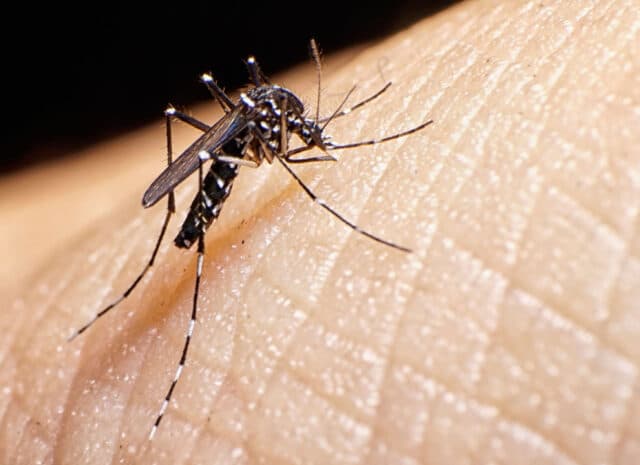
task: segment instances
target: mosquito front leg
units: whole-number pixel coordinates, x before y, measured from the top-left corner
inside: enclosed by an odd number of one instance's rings
[[[332,120],[339,117],[344,116],[363,106],[377,98],[389,89],[392,84],[390,81],[386,85],[374,94],[364,99],[353,106],[345,110],[335,112],[331,116],[324,118],[319,119],[317,122],[319,124],[325,123],[323,127],[326,127],[326,124]],[[351,91],[347,93],[345,100],[343,98],[343,103],[337,108],[339,109],[346,103],[346,99],[350,96]]]
[[[323,149],[321,147],[311,144],[289,151],[288,146],[288,135],[286,130],[287,126],[287,111],[290,109],[298,119],[304,121],[303,116],[296,111],[295,108],[288,108],[287,98],[286,95],[282,97],[280,104],[281,111],[280,120],[280,150],[282,158],[290,163],[303,163],[325,161],[337,161],[337,158],[327,152],[323,155],[300,158],[293,158],[293,156],[315,148]],[[314,59],[318,60],[317,64],[319,67],[319,55],[314,41],[312,41],[312,50],[314,50]],[[308,129],[312,131],[313,127]]]
[[[292,164],[301,163],[315,162],[328,161],[339,161],[336,157],[331,155],[327,155],[315,156],[303,158],[291,158],[287,156],[289,154],[285,154],[284,158],[287,162]]]
[[[329,142],[326,144],[327,150],[334,150],[358,147],[377,144],[386,142],[400,138],[409,135],[418,131],[433,123],[433,120],[429,120],[411,129],[377,139],[374,139],[352,143],[344,144],[336,144]]]
[[[322,199],[317,196],[287,164],[285,160],[279,156],[277,158],[281,164],[296,181],[309,197],[316,203],[354,231],[375,241],[399,250],[406,252],[411,252],[411,249],[381,238],[364,230],[352,222],[348,220],[330,206]]]

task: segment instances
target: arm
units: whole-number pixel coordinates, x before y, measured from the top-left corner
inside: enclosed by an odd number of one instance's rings
[[[176,364],[189,316],[196,255],[167,246],[161,250],[154,272],[126,302],[70,346],[63,339],[102,305],[126,287],[146,261],[163,215],[162,209],[141,211],[138,195],[161,168],[162,128],[132,136],[122,170],[129,170],[104,191],[113,195],[93,197],[92,207],[117,208],[58,253],[19,293],[25,299],[1,316],[9,337],[2,342],[3,358],[0,373],[10,390],[3,391],[0,449],[13,464],[18,457],[56,457],[61,463],[212,461],[233,458],[234,463],[632,463],[640,452],[638,365],[640,360],[638,10],[622,0],[577,8],[558,0],[524,9],[516,1],[495,7],[488,2],[468,2],[420,23],[355,57],[348,65],[327,71],[323,87],[333,99],[357,81],[363,95],[381,85],[376,64],[388,57],[388,69],[383,70],[395,85],[381,98],[329,128],[337,142],[352,142],[405,129],[433,117],[435,123],[424,131],[397,142],[342,153],[339,163],[295,168],[333,206],[360,226],[415,250],[413,254],[398,252],[358,236],[313,204],[279,166],[243,170],[219,220],[208,233],[201,310],[184,376],[152,445],[144,442]],[[313,91],[313,74],[290,77],[291,87]],[[188,206],[194,181],[177,194],[178,213]],[[196,134],[185,128],[175,146],[184,147]],[[332,108],[332,98],[322,102],[327,114]]]

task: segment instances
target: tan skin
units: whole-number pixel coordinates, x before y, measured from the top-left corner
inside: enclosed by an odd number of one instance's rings
[[[4,295],[10,296],[10,311],[1,312],[0,371],[0,463],[55,463],[385,463],[634,464],[640,454],[640,218],[640,68],[639,11],[632,1],[556,2],[468,2],[437,15],[343,62],[327,62],[323,107],[326,114],[355,81],[361,98],[381,87],[380,69],[395,85],[380,99],[327,129],[337,142],[350,142],[405,129],[433,117],[433,126],[401,141],[339,153],[340,161],[294,167],[318,194],[365,229],[414,249],[412,254],[398,252],[352,232],[312,203],[279,166],[243,168],[220,218],[207,234],[199,317],[187,366],[154,442],[146,438],[174,372],[189,317],[196,256],[169,245],[196,186],[191,179],[178,192],[178,214],[155,267],[130,298],[73,343],[64,339],[125,288],[145,264],[163,217],[163,205],[142,212],[136,199],[161,168],[162,128],[157,126],[90,151],[84,157],[5,180],[0,188],[8,222]],[[312,69],[285,75],[284,82],[313,103]],[[51,173],[66,173],[65,184],[51,184],[46,206],[35,189]],[[184,148],[197,133],[183,126],[176,135],[176,148]],[[208,122],[219,116],[207,106],[194,112]],[[21,208],[11,201],[22,192]]]

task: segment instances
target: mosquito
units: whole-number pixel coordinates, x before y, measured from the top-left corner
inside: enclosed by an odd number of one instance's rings
[[[335,161],[331,151],[378,144],[400,138],[419,131],[434,122],[429,120],[411,129],[380,138],[344,144],[333,143],[324,131],[335,118],[344,116],[376,99],[390,87],[390,81],[377,92],[348,109],[344,108],[355,87],[351,88],[335,111],[328,117],[320,119],[321,60],[316,42],[312,38],[310,47],[317,74],[317,98],[315,116],[309,117],[302,101],[292,91],[274,84],[265,76],[254,57],[249,57],[246,63],[252,87],[241,93],[237,102],[233,101],[216,82],[210,73],[203,74],[200,79],[224,111],[224,116],[211,126],[171,106],[165,110],[166,137],[168,166],[151,184],[142,197],[143,208],[151,207],[167,196],[166,214],[153,251],[147,264],[120,297],[101,310],[87,323],[72,334],[69,340],[73,340],[129,296],[153,265],[175,209],[174,188],[194,172],[198,172],[198,190],[173,244],[179,248],[190,249],[197,241],[197,263],[191,315],[177,368],[149,434],[149,441],[153,438],[162,420],[184,368],[197,317],[199,291],[205,253],[205,232],[218,216],[241,166],[257,168],[265,161],[270,164],[277,160],[312,200],[352,230],[375,241],[403,252],[410,252],[410,249],[367,232],[336,211],[313,192],[294,171],[290,165],[301,163]],[[176,119],[203,132],[174,162],[172,143],[172,123]],[[289,141],[294,134],[302,143],[298,148],[289,149]],[[321,151],[322,155],[300,156],[313,149]],[[204,163],[212,161],[208,173],[204,176]]]

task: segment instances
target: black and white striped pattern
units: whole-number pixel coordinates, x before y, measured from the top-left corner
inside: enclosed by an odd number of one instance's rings
[[[188,214],[174,242],[177,247],[188,249],[207,229],[219,214],[223,204],[230,193],[234,180],[238,173],[238,165],[219,161],[212,164],[200,190],[193,201]]]
[[[164,196],[168,197],[167,211],[160,234],[148,263],[129,287],[120,297],[96,314],[91,320],[72,335],[71,340],[85,331],[96,321],[124,300],[134,290],[153,264],[175,208],[173,189],[194,171],[198,171],[199,188],[174,242],[177,247],[187,249],[197,240],[197,263],[191,315],[185,336],[181,355],[174,376],[151,429],[149,439],[153,438],[166,412],[185,366],[197,319],[198,299],[205,255],[204,237],[208,228],[218,216],[229,194],[240,166],[259,167],[264,160],[271,164],[275,158],[313,201],[355,232],[390,247],[408,253],[410,249],[381,238],[364,230],[340,214],[314,193],[291,168],[289,164],[338,160],[329,151],[376,144],[406,136],[422,129],[433,122],[428,121],[409,130],[381,138],[347,144],[334,144],[323,131],[333,119],[341,117],[377,98],[389,88],[390,82],[375,94],[347,109],[343,108],[353,89],[347,95],[337,109],[327,118],[319,118],[320,57],[316,44],[312,40],[311,49],[318,72],[318,95],[317,108],[314,119],[306,117],[303,103],[293,92],[271,83],[251,56],[247,61],[248,71],[254,86],[241,94],[238,102],[234,103],[218,85],[210,74],[202,74],[201,79],[226,114],[212,127],[170,106],[165,112],[168,166],[149,187],[142,198],[145,208],[153,205]],[[175,118],[203,132],[174,162],[172,155],[172,135],[171,124]],[[293,134],[303,143],[301,147],[289,150],[289,140]],[[324,154],[305,157],[298,156],[316,147]],[[209,160],[213,162],[205,178],[203,164]]]
[[[160,409],[149,435],[149,440],[153,439],[169,404],[175,388],[182,374],[187,358],[188,351],[193,335],[197,318],[198,298],[204,260],[205,249],[204,236],[202,232],[198,237],[197,263],[195,285],[192,306],[192,311],[186,334],[180,359],[173,379],[169,389],[161,405]],[[200,168],[200,178],[202,186],[202,168]]]

